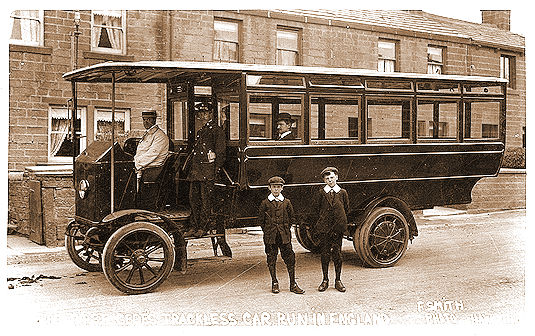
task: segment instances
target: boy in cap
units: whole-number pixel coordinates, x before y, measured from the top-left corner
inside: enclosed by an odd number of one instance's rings
[[[290,291],[297,294],[303,294],[304,292],[297,284],[295,280],[295,254],[292,248],[290,227],[295,221],[294,211],[290,200],[282,195],[284,181],[281,177],[275,176],[268,180],[270,195],[261,202],[259,209],[258,224],[262,229],[264,234],[263,238],[267,257],[267,262],[272,280],[272,293],[280,293],[278,281],[276,277],[276,263],[279,249],[282,257],[286,265],[288,271],[290,282]]]
[[[343,234],[346,230],[347,226],[347,215],[349,208],[349,198],[346,190],[341,188],[337,183],[338,179],[338,170],[334,167],[327,167],[320,173],[326,185],[320,190],[316,196],[313,211],[317,212],[318,218],[313,227],[313,232],[315,240],[319,242],[321,257],[321,261],[323,276],[323,280],[318,289],[321,292],[325,291],[329,286],[328,271],[331,256],[333,261],[335,269],[335,288],[341,292],[345,292],[346,289],[340,280],[342,264],[341,251]]]

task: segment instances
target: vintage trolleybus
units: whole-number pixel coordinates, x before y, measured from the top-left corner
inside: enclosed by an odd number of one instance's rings
[[[293,202],[298,218],[295,230],[298,241],[305,248],[313,252],[319,249],[310,232],[310,224],[314,222],[309,196],[323,184],[320,173],[327,165],[339,168],[339,180],[350,196],[349,227],[344,237],[352,241],[358,257],[369,267],[386,267],[394,265],[403,256],[408,244],[418,233],[412,210],[471,202],[471,191],[478,180],[498,173],[504,150],[506,114],[506,81],[498,78],[468,76],[386,73],[357,69],[191,62],[143,61],[139,62],[107,62],[72,71],[62,76],[72,84],[74,112],[80,107],[78,94],[88,94],[98,83],[100,91],[109,90],[112,123],[110,140],[92,142],[74,161],[75,215],[66,232],[66,246],[74,264],[89,271],[103,270],[106,277],[116,288],[125,293],[143,293],[153,290],[167,278],[173,268],[185,270],[187,240],[196,238],[183,236],[189,220],[188,186],[183,169],[199,128],[195,115],[195,104],[208,101],[213,106],[215,118],[226,134],[226,160],[216,179],[213,221],[214,229],[205,236],[212,238],[214,253],[225,244],[225,228],[255,226],[258,205],[267,194],[267,180],[275,174],[286,180],[285,193]],[[148,86],[146,93],[152,97],[159,91],[166,130],[172,142],[166,162],[137,186],[133,162],[136,140],[117,141],[115,132],[116,97],[120,95],[123,106],[128,104],[129,86]],[[278,116],[282,113],[291,114],[294,140],[276,141]],[[147,106],[129,106],[135,112]],[[152,189],[149,199],[143,193]]]

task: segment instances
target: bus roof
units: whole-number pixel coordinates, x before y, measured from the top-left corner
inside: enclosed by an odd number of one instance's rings
[[[74,70],[63,75],[64,79],[70,81],[94,83],[103,82],[112,82],[112,73],[116,73],[115,82],[146,83],[164,83],[171,80],[190,79],[203,79],[216,75],[232,74],[237,75],[243,73],[254,74],[267,73],[285,75],[324,75],[357,76],[365,78],[398,79],[408,79],[479,82],[506,83],[506,79],[490,77],[430,74],[410,73],[402,73],[398,72],[388,73],[362,69],[317,67],[295,66],[269,65],[234,63],[203,62],[165,61],[140,61],[136,62],[105,62]]]

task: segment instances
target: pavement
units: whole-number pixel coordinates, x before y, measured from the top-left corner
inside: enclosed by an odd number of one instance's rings
[[[35,243],[25,236],[16,233],[7,235],[7,247],[6,252],[7,258],[11,257],[42,254],[45,253],[53,253],[66,251],[64,246],[54,247],[49,247]],[[437,219],[443,216],[461,215],[466,213],[467,211],[443,207],[435,207],[432,209],[427,209],[419,212],[415,212],[415,217],[417,218],[430,219],[435,218]],[[243,231],[249,235],[261,235],[263,231],[258,227],[253,227]]]

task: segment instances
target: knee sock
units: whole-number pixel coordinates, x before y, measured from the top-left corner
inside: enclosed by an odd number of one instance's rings
[[[269,270],[270,272],[271,278],[273,283],[278,282],[277,278],[276,277],[276,265],[268,265]]]
[[[287,265],[288,274],[289,276],[290,286],[294,285],[296,283],[295,278],[295,266],[293,265]]]

